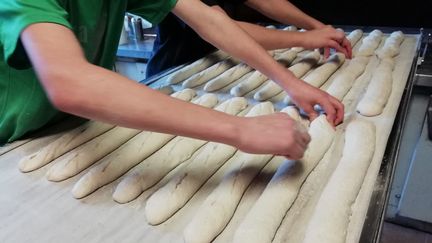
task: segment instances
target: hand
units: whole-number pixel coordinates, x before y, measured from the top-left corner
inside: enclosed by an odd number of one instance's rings
[[[311,120],[314,120],[318,115],[314,108],[315,105],[320,105],[324,110],[326,114],[327,119],[329,123],[335,126],[339,124],[343,121],[344,115],[344,107],[342,103],[338,100],[332,96],[325,92],[304,82],[300,80],[294,84],[290,86],[288,93],[295,104],[306,112]]]
[[[310,141],[310,137],[306,130],[303,126],[292,119],[285,113],[275,113],[275,114],[253,117],[244,117],[241,121],[241,126],[236,146],[241,150],[249,153],[282,155],[290,159],[298,159],[302,158],[307,146]]]
[[[344,53],[347,58],[352,58],[352,48],[350,43],[346,37],[344,32],[337,30],[331,26],[328,25],[322,28],[303,32],[300,33],[304,35],[303,40],[303,44],[302,46],[308,49],[320,48],[324,48],[324,57],[327,59],[330,53],[330,48],[333,48],[340,52]]]

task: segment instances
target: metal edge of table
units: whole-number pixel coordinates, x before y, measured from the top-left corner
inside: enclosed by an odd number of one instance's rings
[[[374,190],[371,197],[369,206],[359,242],[363,243],[380,242],[383,224],[386,211],[386,207],[388,203],[390,195],[390,187],[392,183],[400,148],[401,143],[401,139],[407,116],[409,104],[411,97],[414,84],[414,75],[416,74],[417,66],[417,61],[419,54],[421,45],[421,41],[423,37],[422,29],[420,29],[420,38],[413,60],[409,76],[395,120],[392,130],[390,134],[377,180],[376,179]]]

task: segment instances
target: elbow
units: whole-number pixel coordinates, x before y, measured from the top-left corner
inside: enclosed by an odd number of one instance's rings
[[[68,74],[55,72],[52,72],[47,75],[41,77],[42,83],[44,87],[45,91],[50,102],[57,110],[68,113],[75,113],[79,106],[81,102],[79,93],[81,93],[79,89],[79,85],[73,84],[76,79],[72,80],[73,77],[70,77]]]

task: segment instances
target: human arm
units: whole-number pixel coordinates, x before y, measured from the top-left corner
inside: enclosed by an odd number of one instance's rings
[[[88,63],[75,36],[71,30],[61,25],[49,23],[39,23],[28,26],[21,34],[21,40],[42,85],[53,105],[61,111],[96,120],[133,128],[181,135],[230,144],[247,152],[280,154],[293,158],[301,158],[309,140],[307,135],[296,130],[294,122],[286,116],[276,115],[251,118],[244,118],[232,116],[175,99],[160,93],[110,71]]]
[[[272,19],[284,24],[291,24],[307,30],[324,30],[320,32],[316,31],[313,35],[319,41],[318,43],[327,43],[321,39],[329,36],[329,34],[334,35],[337,30],[330,26],[325,24],[308,15],[286,0],[248,0],[244,3],[252,8]],[[348,58],[352,58],[352,48],[350,43],[345,36],[342,39],[331,39],[337,43],[332,42],[332,46],[319,46],[325,48],[325,56],[328,57],[329,53],[328,47],[334,48],[338,51],[340,51],[345,54]],[[343,52],[339,49],[345,50]],[[319,34],[325,34],[322,36]]]
[[[270,78],[278,83],[292,97],[294,102],[298,105],[313,118],[317,115],[313,108],[317,104],[324,108],[330,123],[336,125],[343,121],[343,105],[338,101],[326,93],[303,82],[297,78],[288,70],[279,64],[256,42],[232,20],[225,13],[209,7],[197,0],[179,0],[173,11],[173,13],[179,17],[198,33],[201,37],[219,48],[244,61]]]

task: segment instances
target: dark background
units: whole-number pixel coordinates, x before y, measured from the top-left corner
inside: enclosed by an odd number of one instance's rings
[[[391,1],[369,0],[346,1],[324,0],[291,0],[289,1],[298,7],[308,14],[321,21],[327,24],[338,25],[371,26],[406,27],[417,28],[421,27],[426,28],[432,28],[432,0]],[[238,13],[241,19],[257,22],[258,21],[267,22],[271,22],[270,20],[248,8],[243,6],[238,9]]]

